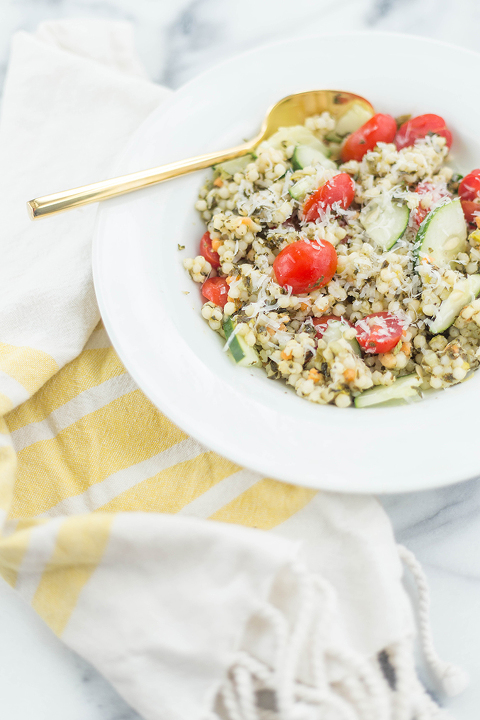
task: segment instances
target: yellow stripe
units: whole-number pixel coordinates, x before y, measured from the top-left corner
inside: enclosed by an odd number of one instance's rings
[[[81,591],[100,562],[107,544],[111,525],[115,515],[99,514],[98,515],[80,516],[69,518],[60,527],[54,552],[51,559],[47,565],[33,599],[32,606],[57,635],[61,635],[78,600]]]
[[[0,508],[8,513],[12,501],[15,479],[15,475],[17,467],[17,461],[15,453],[11,446],[0,447]]]
[[[119,495],[100,509],[105,512],[140,511],[171,513],[175,513],[222,480],[239,470],[238,466],[212,452],[208,451],[191,460],[179,463],[158,473],[154,476],[139,483],[134,487]]]
[[[5,395],[1,393],[0,394],[0,416],[6,415],[8,413],[12,410],[13,404],[10,398]]]
[[[29,393],[33,393],[51,377],[58,369],[58,365],[52,357],[43,351],[24,346],[15,346],[0,342],[0,370],[8,374],[20,383]]]
[[[263,479],[212,515],[210,519],[253,527],[268,530],[283,522],[304,507],[315,495],[317,491],[288,484],[269,479]]]
[[[77,396],[85,390],[98,385],[111,378],[123,374],[125,370],[113,348],[85,350],[77,358],[67,365],[52,378],[29,400],[10,413],[7,418],[8,426],[11,432],[32,423],[42,421],[52,412]]]
[[[0,540],[0,575],[5,579],[7,583],[14,587],[16,582],[18,571],[30,542],[31,528],[28,529],[18,530],[10,536]]]
[[[185,439],[186,435],[157,411],[140,390],[136,390],[85,416],[62,431],[54,438],[38,442],[18,452],[19,467],[11,513],[11,518],[35,516],[42,513],[65,498],[81,494],[89,487],[116,472],[153,456]]]
[[[4,418],[0,417],[0,434],[9,434],[9,430],[7,426],[6,422]],[[1,403],[1,395],[0,393],[0,405]]]

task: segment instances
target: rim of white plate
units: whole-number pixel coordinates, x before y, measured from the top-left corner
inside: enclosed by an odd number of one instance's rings
[[[266,379],[248,381],[242,376],[240,387],[232,387],[231,371],[248,373],[237,368],[221,369],[226,375],[218,378],[205,364],[205,359],[192,350],[172,322],[164,302],[156,306],[166,337],[180,348],[183,368],[194,375],[186,381],[186,392],[176,393],[178,359],[166,359],[164,351],[156,357],[171,374],[164,378],[154,374],[144,354],[153,348],[146,341],[151,334],[137,327],[141,315],[129,306],[124,295],[137,260],[135,253],[128,258],[117,257],[112,265],[112,254],[116,247],[111,236],[113,220],[116,231],[123,232],[116,216],[123,213],[122,220],[135,216],[137,201],[128,200],[129,211],[125,212],[128,196],[102,203],[98,212],[92,252],[94,281],[101,314],[109,336],[125,367],[149,399],[176,424],[207,447],[237,463],[257,471],[265,476],[308,487],[346,492],[400,492],[433,488],[469,479],[480,473],[480,459],[476,457],[474,423],[469,437],[464,422],[455,422],[448,428],[436,425],[441,406],[445,418],[454,418],[459,410],[464,413],[474,380],[412,406],[375,408],[364,411],[317,406],[295,397],[302,405],[311,406],[303,412],[289,400],[283,399],[281,409],[272,406],[272,395],[265,390]],[[370,39],[378,45],[382,40],[433,47],[474,59],[480,69],[480,54],[440,41],[409,35],[363,31],[359,32],[317,34],[285,41],[277,41],[243,53],[201,73],[179,89],[142,123],[115,164],[112,176],[136,168],[132,156],[153,130],[161,126],[162,118],[197,88],[217,75],[243,65],[256,56],[275,53],[277,49],[295,46],[300,50],[310,41]],[[240,418],[229,418],[231,433],[225,432],[225,422],[216,411],[217,404],[201,403],[205,388],[218,393],[218,399],[241,404]],[[447,445],[464,453],[453,464],[442,450]],[[412,431],[412,417],[417,431],[421,427],[421,436]],[[294,458],[286,446],[293,441]],[[135,194],[145,199],[149,189]],[[140,311],[151,312],[147,302]],[[137,284],[139,294],[146,290]],[[307,447],[300,442],[303,433]],[[314,418],[312,408],[319,413]]]

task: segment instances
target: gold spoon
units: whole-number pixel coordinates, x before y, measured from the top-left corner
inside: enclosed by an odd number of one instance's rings
[[[111,198],[159,183],[169,179],[250,153],[258,144],[270,136],[280,128],[300,124],[309,116],[327,111],[337,118],[343,115],[349,108],[353,102],[362,105],[373,114],[373,109],[370,103],[362,97],[348,92],[329,90],[315,90],[287,96],[274,105],[267,113],[259,133],[251,140],[228,150],[211,153],[131,174],[98,182],[73,189],[37,198],[28,202],[26,207],[32,220],[88,204]]]

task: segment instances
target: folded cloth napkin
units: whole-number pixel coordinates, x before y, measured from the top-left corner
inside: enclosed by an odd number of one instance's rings
[[[401,584],[402,564],[388,519],[375,498],[314,491],[277,482],[237,466],[189,438],[151,405],[122,367],[101,324],[92,282],[89,254],[96,207],[88,207],[32,224],[26,216],[26,199],[103,178],[134,129],[170,92],[148,81],[135,53],[129,24],[81,20],[44,23],[34,35],[19,33],[14,38],[3,103],[0,137],[2,239],[0,341],[0,573],[67,644],[97,667],[147,720],[191,720],[218,717],[245,720],[260,718],[367,718],[379,720],[434,717],[438,709],[415,677],[412,648],[414,625],[410,602]],[[436,657],[428,634],[425,587],[420,569],[406,550],[400,551],[419,582],[421,634],[429,661],[451,691],[460,690],[461,675]]]

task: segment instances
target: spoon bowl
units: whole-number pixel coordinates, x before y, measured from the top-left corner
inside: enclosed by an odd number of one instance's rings
[[[354,103],[373,113],[372,105],[363,97],[348,92],[333,90],[313,90],[286,96],[269,109],[263,121],[260,131],[253,139],[227,150],[203,155],[139,172],[40,197],[27,202],[27,209],[31,219],[36,219],[88,204],[101,201],[157,184],[164,181],[232,159],[250,152],[260,143],[268,138],[281,127],[303,124],[307,117],[327,111],[336,119],[344,115]]]
[[[251,141],[252,149],[261,142],[269,137],[281,127],[303,124],[307,117],[327,111],[336,119],[344,115],[353,104],[363,106],[367,111],[374,112],[372,106],[365,98],[348,92],[332,90],[315,90],[290,95],[285,97],[270,108],[265,117],[259,134]]]

